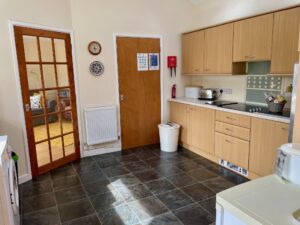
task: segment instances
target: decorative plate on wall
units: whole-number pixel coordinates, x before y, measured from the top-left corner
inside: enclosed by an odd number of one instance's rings
[[[97,55],[101,53],[102,48],[99,42],[93,41],[91,42],[90,42],[88,46],[88,51],[89,49],[90,54],[95,55]]]
[[[97,76],[99,76],[103,74],[104,72],[104,67],[103,63],[102,63],[98,61],[94,61],[90,64],[89,69],[92,75]]]

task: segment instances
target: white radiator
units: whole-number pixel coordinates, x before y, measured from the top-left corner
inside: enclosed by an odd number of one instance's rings
[[[110,142],[118,140],[117,116],[117,107],[115,106],[111,106],[109,107],[87,108],[85,110],[86,129],[87,137],[87,143],[88,145],[92,145]]]

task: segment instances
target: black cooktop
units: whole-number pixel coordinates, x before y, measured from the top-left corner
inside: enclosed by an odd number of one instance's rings
[[[266,106],[262,106],[250,104],[240,103],[236,103],[238,104],[222,105],[217,105],[217,106],[234,110],[246,112],[255,113],[260,113],[272,115],[287,117],[290,117],[290,111],[288,111],[284,110],[284,111],[280,113],[276,113],[270,112]]]

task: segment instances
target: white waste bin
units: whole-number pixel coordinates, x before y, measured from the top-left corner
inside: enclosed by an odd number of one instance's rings
[[[159,127],[159,131],[160,139],[161,150],[167,152],[176,152],[178,147],[178,143],[179,131],[180,125],[173,123],[170,123],[166,124],[161,124],[157,127]]]

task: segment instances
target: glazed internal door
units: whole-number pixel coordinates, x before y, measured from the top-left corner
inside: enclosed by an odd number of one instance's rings
[[[137,66],[137,53],[160,53],[160,40],[153,38],[140,38],[118,37],[117,40],[118,67],[119,81],[120,105],[121,117],[121,125],[122,147],[124,149],[157,143],[159,142],[158,125],[161,121],[160,78],[160,70],[156,70],[138,71]]]
[[[80,158],[79,140],[77,119],[75,91],[70,34],[43,30],[15,26],[14,29],[22,95],[25,117],[30,157],[32,172],[33,176],[36,176]]]

